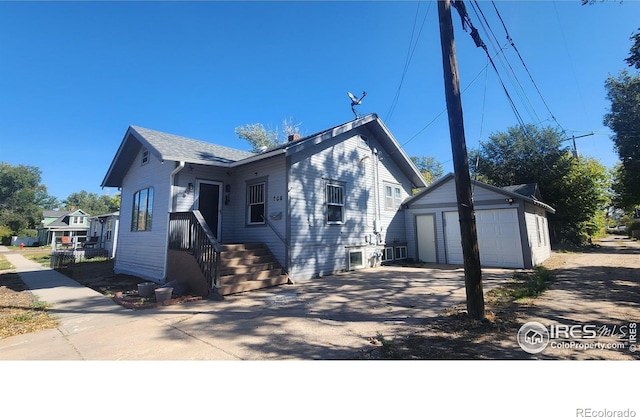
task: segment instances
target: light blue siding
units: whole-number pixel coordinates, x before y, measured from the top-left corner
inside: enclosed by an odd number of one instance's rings
[[[175,211],[189,211],[198,207],[195,198],[198,181],[213,181],[221,183],[222,203],[220,207],[220,218],[221,228],[220,239],[221,243],[243,243],[262,242],[266,244],[281,264],[286,266],[286,245],[278,236],[284,237],[286,233],[285,221],[286,217],[286,179],[285,158],[281,155],[259,161],[249,166],[242,166],[235,169],[189,164],[176,175],[174,190],[174,203]],[[273,215],[269,220],[273,229],[265,225],[254,225],[250,226],[246,224],[247,208],[247,183],[257,178],[263,178],[266,182],[266,216]],[[194,184],[194,191],[190,193],[188,187],[189,183]],[[229,192],[226,191],[228,185]]]
[[[170,187],[169,179],[171,171],[176,167],[174,162],[163,163],[151,155],[147,164],[141,165],[142,150],[133,162],[123,181],[121,195],[120,225],[119,230],[117,255],[114,266],[115,272],[135,275],[147,279],[159,282],[165,279],[165,270],[167,247],[167,234]],[[131,231],[131,222],[133,198],[134,193],[147,187],[152,187],[154,191],[152,226],[150,231]]]
[[[383,181],[399,185],[402,191],[402,201],[410,195],[411,185],[389,158],[379,159],[371,148],[376,148],[376,138],[367,137],[369,146],[364,146],[360,137],[349,131],[349,136],[339,136],[321,143],[314,148],[302,151],[292,155],[289,176],[290,238],[291,244],[290,273],[296,281],[331,274],[335,272],[349,269],[349,250],[363,250],[366,266],[371,264],[388,239],[404,241],[404,213],[397,210],[385,210]],[[325,188],[328,181],[344,185],[345,195],[344,222],[340,224],[328,224],[326,211]]]

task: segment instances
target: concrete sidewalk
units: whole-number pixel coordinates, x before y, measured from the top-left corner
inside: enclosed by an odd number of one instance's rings
[[[223,301],[199,301],[139,311],[126,309],[97,292],[82,286],[64,275],[26,259],[18,253],[4,251],[4,255],[15,267],[21,278],[37,297],[51,305],[50,312],[60,320],[60,327],[0,340],[0,360],[216,360],[357,359],[359,350],[369,349],[368,338],[381,334],[390,338],[401,329],[419,324],[426,318],[435,316],[465,300],[464,275],[462,268],[443,266],[428,269],[418,268],[384,267],[329,276],[301,284],[287,285],[225,297]],[[489,288],[512,277],[513,270],[483,270],[484,288]]]
[[[41,266],[37,263],[26,259],[18,253],[5,251],[3,255],[15,268],[20,277],[38,299],[51,305],[49,312],[59,320],[59,327],[0,340],[0,360],[25,359],[59,359],[63,360],[78,359],[92,360],[97,359],[111,360],[126,359],[236,359],[231,355],[168,326],[152,312],[140,312],[126,309],[116,304],[112,300],[93,290],[84,286],[56,271]]]

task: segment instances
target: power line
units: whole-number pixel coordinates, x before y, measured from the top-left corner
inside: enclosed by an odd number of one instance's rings
[[[487,34],[490,34],[489,40],[495,49],[499,51],[498,60],[504,69],[506,76],[509,80],[514,88],[515,92],[524,106],[531,119],[540,121],[540,118],[526,91],[508,57],[505,52],[508,47],[508,43],[501,45],[492,27],[481,8],[478,2],[474,0],[472,4],[472,7],[482,27]]]
[[[531,137],[526,125],[503,81],[497,68],[490,54],[486,45],[479,35],[478,31],[474,26],[467,13],[462,0],[458,0],[452,3],[458,11],[463,21],[463,29],[465,29],[465,23],[471,30],[471,36],[476,46],[482,48],[487,56],[498,78],[508,100],[526,138],[527,137]],[[533,149],[541,158],[542,162],[548,170],[553,171],[552,167],[549,167],[540,151],[534,145]]]
[[[549,107],[532,75],[525,63],[523,58],[510,35],[508,31],[505,23],[503,19],[496,6],[495,1],[492,0],[492,4],[501,23],[504,29],[507,39],[519,58],[537,92],[550,115],[555,122],[564,134],[565,130],[559,122]]]
[[[389,123],[399,100],[399,98],[404,79],[407,73],[413,56],[430,10],[432,2],[429,2],[429,4],[423,19],[418,33],[415,39],[415,44],[414,41],[414,35],[419,14],[420,2],[418,2],[411,37],[403,70],[397,90],[389,110],[385,119]]]
[[[424,126],[416,133],[412,136],[405,142],[400,146],[403,147],[421,134],[425,130],[431,125],[441,116],[447,111],[446,106],[442,111],[437,114],[433,119]],[[487,70],[489,64],[486,64],[476,75],[469,83],[465,88],[461,90],[461,95],[478,79],[481,74]]]

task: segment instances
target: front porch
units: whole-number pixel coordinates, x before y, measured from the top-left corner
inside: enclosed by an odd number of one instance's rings
[[[44,237],[39,237],[40,242],[44,245],[50,245],[54,251],[63,250],[70,250],[80,248],[82,248],[83,244],[87,241],[87,229],[79,230],[60,230],[50,229],[44,232]]]
[[[221,245],[211,231],[199,210],[170,213],[169,230],[169,242],[167,264],[167,281],[184,282],[195,291],[204,296],[214,294],[222,296],[289,283],[289,277],[269,249],[264,243],[242,243]]]

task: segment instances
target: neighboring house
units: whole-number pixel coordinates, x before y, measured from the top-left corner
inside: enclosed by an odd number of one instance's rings
[[[551,250],[547,217],[547,213],[555,213],[554,209],[540,201],[540,194],[535,184],[518,185],[500,188],[472,180],[473,200],[480,258],[482,266],[517,268],[530,268],[539,264],[551,256]],[[419,261],[449,264],[463,264],[463,260],[454,175],[449,173],[421,192],[412,197],[404,203],[408,249],[408,256]]]
[[[293,281],[304,280],[356,268],[365,268],[379,264],[386,248],[406,257],[405,220],[400,203],[410,197],[414,188],[425,188],[426,184],[421,174],[377,115],[371,114],[303,138],[292,136],[284,145],[259,153],[252,153],[133,126],[129,127],[102,183],[102,187],[119,187],[122,195],[115,271],[134,275],[158,282],[170,279],[169,243],[175,236],[172,213],[199,211],[218,243],[264,243]]]
[[[119,224],[119,212],[112,213],[89,217],[89,231],[87,239],[84,243],[85,247],[92,247],[106,250],[109,258],[114,258],[116,253],[117,239]]]
[[[71,246],[76,247],[85,241],[89,227],[88,214],[82,210],[78,209],[74,209],[69,211],[44,210],[41,225],[38,229],[38,242],[43,245],[51,245],[54,249],[64,242],[66,246]]]

